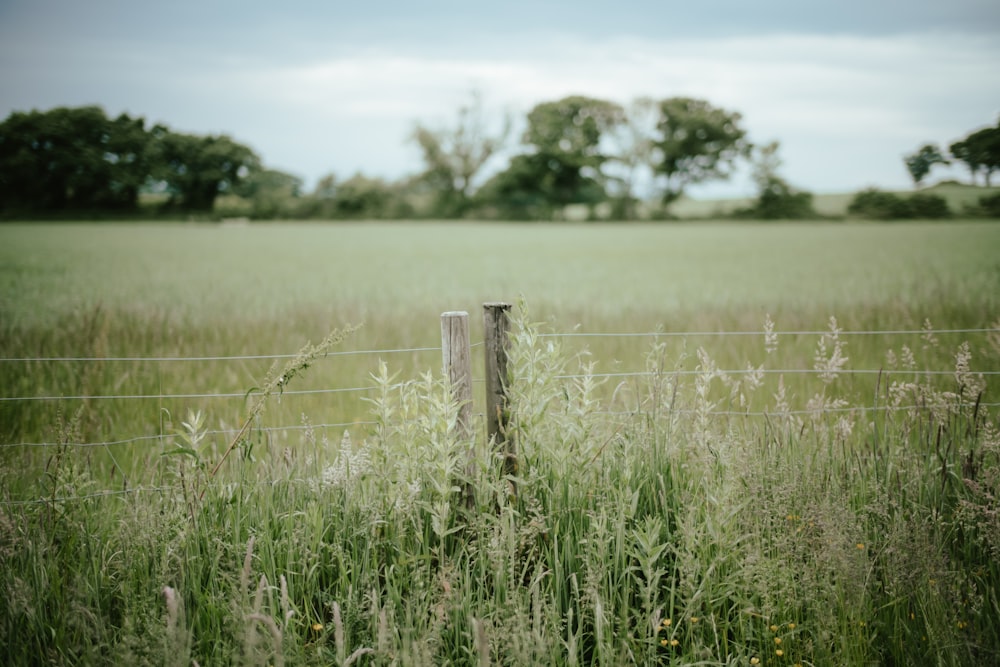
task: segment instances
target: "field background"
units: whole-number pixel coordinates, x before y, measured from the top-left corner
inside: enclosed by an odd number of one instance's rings
[[[974,220],[939,223],[859,223],[485,224],[481,223],[207,224],[57,224],[0,226],[0,441],[2,584],[11,604],[0,619],[9,664],[28,664],[39,654],[56,663],[203,664],[347,664],[353,647],[371,647],[373,664],[872,664],[985,664],[999,655],[1000,569],[989,555],[1000,543],[989,500],[998,488],[995,389],[974,397],[954,372],[966,340],[973,371],[1000,372],[997,332],[843,336],[846,369],[875,371],[917,356],[899,411],[845,422],[840,411],[889,401],[888,378],[845,374],[828,386],[806,373],[782,378],[793,411],[822,398],[814,417],[730,417],[726,410],[780,412],[776,375],[756,390],[710,369],[813,369],[820,339],[830,355],[836,340],[815,333],[783,335],[776,353],[765,352],[764,319],[786,332],[827,331],[832,315],[843,330],[997,329],[1000,316],[1000,225]],[[448,442],[449,407],[430,376],[441,368],[439,314],[468,310],[474,344],[481,340],[481,303],[498,299],[526,303],[516,327],[517,400],[526,468],[517,499],[504,499],[503,482],[480,470],[480,511],[466,517],[449,491],[462,461]],[[338,327],[364,325],[294,378],[288,390],[351,389],[340,393],[273,395],[258,414],[246,392],[266,386],[274,359],[172,360],[129,359],[293,354]],[[207,475],[250,410],[255,434],[211,481]],[[599,380],[588,373],[633,373],[654,369],[644,380]],[[571,333],[663,333],[657,336],[543,337]],[[966,473],[983,486],[963,487]],[[474,377],[483,378],[476,348]]]

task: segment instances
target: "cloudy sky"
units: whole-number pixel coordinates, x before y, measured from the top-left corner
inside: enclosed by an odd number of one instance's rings
[[[781,141],[784,175],[796,185],[822,193],[871,187],[900,188],[910,185],[901,157],[927,141],[946,145],[996,120],[1000,114],[1000,4],[994,0],[842,0],[830,4],[795,0],[686,0],[578,0],[564,3],[524,0],[489,3],[452,0],[286,1],[176,0],[165,4],[133,0],[0,0],[0,113],[98,103],[112,116],[124,111],[190,133],[226,133],[255,149],[268,166],[298,174],[310,188],[320,176],[332,172],[343,178],[357,171],[392,178],[420,170],[419,152],[407,139],[415,123],[447,127],[474,90],[481,93],[487,115],[499,124],[505,110],[520,119],[535,103],[579,93],[626,103],[638,96],[693,96],[741,114],[753,142]],[[752,193],[746,177],[695,189],[695,196],[726,196]],[[968,177],[960,170],[937,169],[931,178]]]

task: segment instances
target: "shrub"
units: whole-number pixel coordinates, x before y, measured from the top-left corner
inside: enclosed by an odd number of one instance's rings
[[[910,196],[908,202],[911,213],[911,217],[927,219],[938,219],[950,217],[951,213],[946,200],[939,195],[918,193]]]
[[[858,193],[848,206],[848,214],[853,216],[880,220],[913,218],[912,209],[907,201],[894,194],[871,188]]]
[[[995,195],[984,196],[979,198],[979,206],[982,214],[988,217],[995,217],[1000,218],[1000,194],[993,194]]]
[[[890,193],[871,188],[857,194],[848,207],[848,213],[853,216],[879,220],[908,219],[916,218],[925,219],[938,219],[950,217],[951,213],[946,200],[939,195],[918,193],[906,198]]]

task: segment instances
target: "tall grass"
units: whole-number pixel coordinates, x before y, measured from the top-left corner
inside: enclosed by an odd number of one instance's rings
[[[503,479],[502,462],[481,441],[464,442],[452,436],[458,406],[435,374],[403,379],[385,364],[372,376],[371,426],[364,440],[329,441],[307,427],[287,448],[255,440],[252,428],[216,478],[209,475],[201,415],[192,413],[146,472],[147,493],[87,497],[101,485],[74,450],[58,450],[37,489],[40,502],[3,504],[2,640],[7,664],[63,663],[104,664],[803,664],[988,664],[1000,658],[999,531],[995,518],[1000,438],[995,408],[984,406],[986,386],[967,345],[952,349],[952,376],[892,375],[873,383],[867,396],[842,391],[836,328],[816,342],[816,367],[827,371],[806,394],[793,394],[771,375],[749,382],[721,371],[706,346],[695,351],[695,375],[675,372],[686,365],[661,340],[648,348],[644,376],[634,377],[605,401],[588,356],[566,349],[521,313],[514,323],[510,383],[518,456],[516,479]],[[746,405],[759,395],[768,414],[719,414],[714,408],[742,393]],[[924,368],[922,352],[894,351],[899,370]],[[747,362],[767,369],[769,352],[762,346]],[[468,473],[464,452],[477,447],[479,467]],[[459,489],[468,482],[477,491],[470,507]],[[4,488],[13,488],[17,470],[6,469]]]

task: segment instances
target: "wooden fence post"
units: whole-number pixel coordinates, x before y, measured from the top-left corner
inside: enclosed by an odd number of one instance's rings
[[[508,386],[509,312],[512,304],[501,302],[489,302],[483,304],[484,312],[485,363],[487,442],[490,447],[503,453],[504,459],[504,475],[515,476],[518,471],[516,444],[513,434],[509,431],[510,417]],[[509,481],[511,497],[516,497],[516,487],[515,482]]]
[[[472,436],[472,379],[468,313],[464,311],[450,311],[441,314],[442,355],[445,373],[448,378],[453,398],[459,403],[454,436],[458,441],[468,443],[466,466],[466,475],[468,480],[474,479],[476,471],[475,449]],[[463,485],[463,493],[467,506],[471,507],[475,505],[474,490],[469,482]]]

